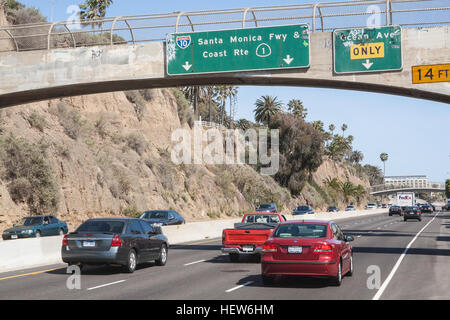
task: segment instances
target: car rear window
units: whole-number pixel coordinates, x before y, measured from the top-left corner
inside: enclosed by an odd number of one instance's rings
[[[258,207],[261,208],[266,208],[264,209],[269,208],[273,207],[273,205],[269,204],[262,204]]]
[[[309,210],[309,207],[307,206],[300,206],[296,208],[298,209],[296,210],[300,210],[298,211],[303,210]]]
[[[143,216],[144,219],[168,219],[168,212],[166,211],[152,211],[148,212],[145,212],[145,214]]]
[[[327,231],[327,225],[321,224],[284,224],[286,225],[281,225],[274,231],[273,237],[288,238],[296,237],[307,238],[319,238],[326,237]]]
[[[278,215],[257,214],[256,214],[254,215],[247,215],[245,219],[244,218],[244,223],[280,223],[280,219]]]
[[[90,232],[111,233],[115,233],[119,234],[123,233],[124,225],[125,225],[123,221],[106,221],[102,220],[102,221],[89,220],[85,222],[75,231],[80,232]]]

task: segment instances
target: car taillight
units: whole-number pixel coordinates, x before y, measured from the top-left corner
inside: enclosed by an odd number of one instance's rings
[[[67,235],[64,235],[62,242],[63,247],[64,246],[68,246],[68,242]]]
[[[326,243],[319,243],[314,250],[314,253],[331,253],[332,251],[332,246],[330,244]]]
[[[274,244],[264,244],[262,250],[263,253],[270,253],[277,252],[277,246]]]
[[[225,241],[226,238],[225,231],[223,231],[222,236],[222,241]]]
[[[122,240],[118,235],[114,235],[113,239],[112,240],[111,247],[120,247],[122,244]]]

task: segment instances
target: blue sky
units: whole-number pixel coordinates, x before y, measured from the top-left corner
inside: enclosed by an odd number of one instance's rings
[[[322,120],[327,128],[332,122],[339,129],[344,122],[349,126],[346,133],[354,136],[354,148],[363,152],[364,162],[382,167],[379,156],[382,151],[388,153],[389,159],[386,165],[386,175],[401,175],[424,174],[432,181],[442,181],[450,176],[450,105],[442,103],[390,95],[343,90],[295,87],[250,87],[240,86],[239,91],[237,109],[237,118],[246,118],[254,121],[253,109],[255,100],[262,95],[274,95],[286,103],[293,98],[301,99],[308,110],[307,121]],[[230,0],[226,1],[204,0],[187,1],[175,0],[156,1],[148,0],[115,0],[113,5],[108,9],[108,16],[115,16],[215,9],[297,4],[315,2],[298,0],[294,1],[286,0],[274,2],[273,0]],[[24,4],[38,8],[50,21],[53,15],[53,21],[68,20],[67,8],[71,5],[78,5],[84,1],[66,0],[19,0]]]

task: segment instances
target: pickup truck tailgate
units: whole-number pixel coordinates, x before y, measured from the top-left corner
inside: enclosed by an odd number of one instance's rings
[[[232,229],[224,230],[224,236],[223,243],[229,245],[249,244],[258,245],[262,245],[267,239],[272,231],[273,230],[248,230]]]

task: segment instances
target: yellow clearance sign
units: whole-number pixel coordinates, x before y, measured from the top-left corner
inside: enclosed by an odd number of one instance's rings
[[[412,66],[412,83],[415,84],[425,83],[442,82],[450,82],[450,64],[439,64],[437,65],[432,65]]]
[[[380,43],[376,43],[356,44],[351,46],[350,55],[352,60],[359,59],[379,58],[383,58],[385,56],[384,51],[384,43],[382,42],[378,42]]]

